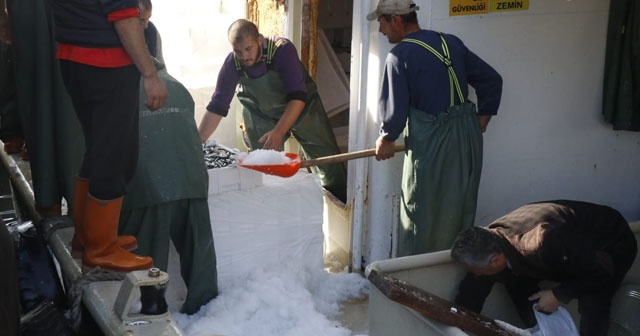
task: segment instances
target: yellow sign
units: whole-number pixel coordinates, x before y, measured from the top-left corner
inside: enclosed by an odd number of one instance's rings
[[[485,14],[491,12],[520,11],[529,9],[529,0],[449,0],[449,15],[452,16],[468,15]]]
[[[528,10],[529,6],[529,0],[491,0],[491,12],[514,11],[524,10]]]
[[[450,16],[468,15],[481,14],[485,14],[489,12],[489,0],[450,0],[449,13]]]

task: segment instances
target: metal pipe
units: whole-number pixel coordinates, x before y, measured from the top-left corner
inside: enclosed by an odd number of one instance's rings
[[[352,35],[351,52],[354,56],[351,63],[350,100],[349,150],[361,150],[367,148],[367,121],[368,115],[366,111],[367,89],[367,76],[369,45],[368,23],[364,18],[362,13],[369,13],[372,1],[354,1],[353,6]],[[353,196],[348,199],[353,199],[351,226],[350,270],[362,272],[364,266],[363,259],[364,228],[365,224],[367,207],[366,201],[368,190],[368,160],[360,160],[349,164],[349,185],[353,187]]]
[[[0,150],[0,156],[2,163],[10,178],[14,189],[23,202],[20,203],[21,207],[24,207],[28,214],[28,217],[36,223],[42,218],[35,209],[35,201],[32,187],[23,174],[18,165],[13,158],[3,150]],[[0,147],[4,148],[4,143],[0,140]]]

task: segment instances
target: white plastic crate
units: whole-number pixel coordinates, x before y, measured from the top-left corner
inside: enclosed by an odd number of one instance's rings
[[[208,195],[212,195],[235,190],[242,190],[255,188],[263,184],[263,174],[253,170],[235,166],[228,166],[228,167],[208,169],[209,181],[209,188]]]
[[[282,178],[265,174],[264,185],[248,190],[238,190],[210,195],[208,201],[216,254],[218,277],[218,285],[224,290],[245,279],[254,269],[262,267],[267,268],[285,264],[291,267],[322,267],[323,237],[322,225],[323,221],[323,206],[322,189],[319,179],[314,175],[303,171],[289,178]]]

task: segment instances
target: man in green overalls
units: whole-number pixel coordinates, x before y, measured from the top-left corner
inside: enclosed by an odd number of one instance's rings
[[[215,91],[199,126],[200,137],[203,142],[207,140],[219,125],[221,118],[228,114],[230,103],[237,89],[237,96],[243,107],[244,132],[251,150],[262,149],[282,150],[284,142],[292,135],[299,143],[305,157],[309,159],[338,154],[339,150],[336,139],[317,91],[316,83],[310,78],[299,59],[295,47],[289,40],[279,37],[264,38],[252,22],[241,19],[233,22],[228,31],[228,38],[234,49],[225,60],[218,77]],[[320,177],[323,187],[343,202],[346,202],[346,168],[344,164],[331,164],[311,168]]]
[[[376,158],[381,161],[392,157],[395,149],[394,143],[406,128],[405,141],[407,152],[404,162],[402,185],[401,226],[398,231],[398,257],[449,249],[461,229],[474,225],[477,196],[482,164],[482,136],[492,115],[497,113],[502,93],[502,78],[495,70],[466,47],[457,36],[420,29],[416,12],[419,8],[410,0],[380,0],[376,10],[367,16],[368,21],[378,20],[381,33],[387,37],[390,43],[397,44],[386,57],[379,107],[382,123],[376,145]],[[469,85],[474,86],[478,100],[478,112],[474,103],[467,99]]]
[[[159,76],[170,94],[162,108],[151,112],[144,104],[144,90],[140,89],[139,144],[139,156],[135,175],[127,187],[127,193],[124,198],[119,226],[119,234],[137,236],[137,246],[136,253],[153,257],[154,266],[166,271],[168,266],[170,238],[179,254],[181,274],[188,291],[180,312],[188,314],[195,314],[200,308],[218,295],[216,258],[208,205],[208,176],[201,144],[194,119],[194,101],[186,88],[166,72],[164,65],[156,61]]]

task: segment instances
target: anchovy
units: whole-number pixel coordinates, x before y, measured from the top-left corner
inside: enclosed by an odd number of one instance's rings
[[[203,150],[205,162],[208,169],[212,169],[228,167],[232,167],[236,165],[235,156],[236,158],[237,153],[226,149],[221,147],[216,144],[207,144],[203,146]]]

